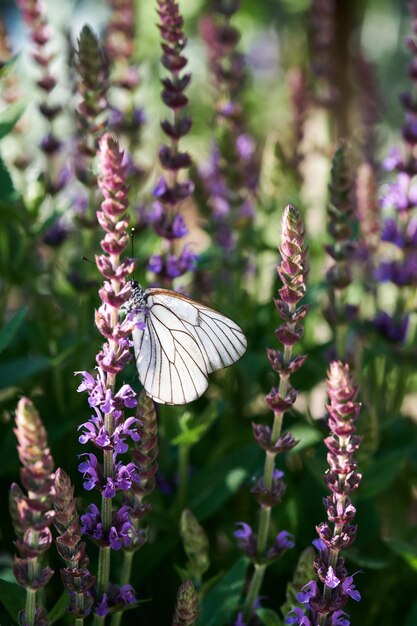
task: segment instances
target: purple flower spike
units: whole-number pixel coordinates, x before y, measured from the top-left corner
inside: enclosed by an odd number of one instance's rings
[[[219,249],[229,268],[232,259],[230,253],[240,242],[254,218],[256,199],[259,182],[259,151],[255,140],[247,126],[242,95],[246,81],[247,69],[244,55],[238,50],[240,32],[231,22],[241,3],[218,0],[209,14],[205,15],[200,21],[199,27],[201,35],[206,44],[215,91],[215,109],[217,114],[214,119],[214,130],[215,136],[209,160],[199,171],[205,197],[204,205],[209,208],[210,233],[218,245]],[[244,257],[244,263],[240,261],[239,270],[245,271],[248,259]],[[241,258],[242,250],[235,256]]]
[[[392,172],[391,179],[382,198],[381,206],[390,212],[382,227],[382,240],[387,242],[383,249],[381,261],[375,272],[375,278],[382,282],[390,282],[398,287],[398,300],[397,310],[409,314],[407,302],[408,296],[404,291],[407,287],[415,288],[417,284],[417,241],[414,235],[417,211],[417,162],[416,158],[417,136],[417,122],[414,90],[416,85],[417,33],[416,8],[415,2],[409,2],[409,9],[411,20],[412,36],[407,38],[407,46],[412,55],[408,75],[411,80],[410,89],[401,95],[401,102],[405,111],[405,118],[402,129],[403,145],[394,147],[384,162],[386,170]],[[388,327],[386,336],[388,340],[396,341],[394,332]],[[395,320],[395,325],[399,325],[401,320]],[[382,331],[383,324],[377,319]]]
[[[354,455],[360,445],[360,439],[355,433],[356,429],[355,425],[360,409],[360,404],[355,401],[356,391],[347,365],[335,361],[330,364],[327,386],[330,403],[328,407],[328,425],[331,433],[324,442],[329,451],[327,456],[329,467],[325,475],[325,482],[331,493],[323,500],[329,522],[320,524],[316,528],[319,537],[313,543],[318,552],[314,564],[314,569],[323,586],[322,591],[314,579],[303,587],[296,600],[305,606],[305,612],[296,606],[287,616],[286,624],[303,624],[303,619],[314,625],[322,623],[338,626],[349,625],[349,616],[340,610],[350,598],[358,602],[361,597],[346,569],[344,558],[339,553],[352,544],[356,535],[356,527],[352,522],[356,511],[350,501],[350,493],[359,486],[361,476],[356,470],[356,462]]]
[[[195,622],[198,616],[198,604],[196,592],[193,584],[191,580],[186,580],[180,585],[177,596],[175,611],[172,623],[172,626],[192,626]]]
[[[56,194],[68,183],[68,177],[59,173],[62,169],[60,154],[62,143],[54,133],[54,121],[60,114],[62,107],[51,100],[50,94],[55,88],[58,82],[53,69],[53,56],[49,52],[50,42],[53,35],[44,3],[39,0],[18,0],[17,3],[21,11],[23,19],[29,30],[32,47],[32,58],[37,66],[40,76],[37,81],[37,85],[42,95],[38,109],[47,124],[47,131],[39,146],[46,156],[47,161],[43,176],[46,191],[52,195]],[[55,233],[49,232],[48,245],[57,245],[56,240],[60,241],[64,237],[62,229],[59,233],[56,229]]]
[[[95,376],[88,372],[76,372],[83,376],[78,391],[87,393],[91,414],[90,419],[80,426],[81,431],[79,439],[82,444],[91,444],[102,451],[102,459],[89,452],[83,454],[78,470],[83,474],[85,490],[97,489],[101,495],[101,509],[92,504],[81,518],[82,532],[100,547],[100,560],[106,550],[137,550],[146,540],[144,532],[137,527],[139,503],[135,508],[125,505],[118,508],[116,497],[122,492],[126,501],[129,493],[140,481],[139,466],[133,458],[119,459],[129,451],[129,442],[137,444],[140,439],[138,418],[125,415],[126,410],[136,409],[137,401],[135,393],[127,383],[118,387],[116,378],[130,358],[131,334],[137,321],[122,311],[131,294],[131,285],[127,278],[134,268],[134,261],[120,258],[129,242],[127,209],[128,205],[127,170],[126,161],[117,141],[109,133],[100,138],[98,157],[99,164],[98,187],[103,197],[101,207],[97,212],[97,220],[104,233],[101,242],[102,254],[96,257],[96,264],[105,279],[98,292],[102,302],[95,314],[95,324],[105,340],[96,360],[97,364]],[[109,612],[116,612],[135,601],[133,589],[128,585],[121,588],[110,584],[107,570],[99,568],[96,595],[96,603],[93,609],[98,617],[103,617]]]
[[[36,591],[47,585],[53,574],[52,570],[43,563],[44,554],[52,544],[52,535],[50,528],[54,518],[53,503],[55,497],[54,462],[48,447],[46,430],[34,406],[30,400],[24,397],[17,404],[14,430],[18,443],[17,449],[20,462],[22,466],[20,474],[22,484],[27,492],[27,496],[15,482],[10,486],[9,505],[12,522],[17,538],[15,543],[18,553],[14,558],[13,571],[17,582],[24,587],[33,598],[31,602],[32,614],[27,614],[28,623],[35,623],[35,614],[39,611],[39,623],[45,624],[43,610],[36,608]],[[30,606],[26,600],[26,607]]]
[[[65,562],[66,567],[61,570],[61,577],[64,585],[70,595],[69,611],[77,618],[83,619],[90,614],[93,604],[93,597],[91,591],[96,579],[88,571],[88,558],[85,552],[85,543],[80,540],[82,532],[74,498],[74,490],[68,477],[63,470],[58,469],[55,478],[56,495],[54,501],[55,514],[54,525],[59,535],[56,540],[56,546],[59,553]]]
[[[281,434],[284,414],[290,409],[295,401],[297,393],[290,383],[290,376],[302,366],[306,357],[301,355],[293,357],[292,350],[303,334],[303,327],[301,322],[307,313],[309,306],[301,304],[306,290],[306,277],[308,273],[304,226],[300,215],[295,207],[289,205],[285,208],[282,218],[282,229],[280,250],[281,260],[276,269],[283,285],[278,292],[279,297],[274,302],[283,322],[274,333],[283,346],[282,350],[268,350],[267,355],[273,369],[279,376],[279,385],[272,388],[265,400],[274,415],[273,426],[252,424],[253,432],[256,442],[265,450],[266,456],[263,475],[257,479],[251,491],[260,505],[260,519],[258,532],[256,536],[248,524],[239,521],[241,528],[235,532],[239,546],[246,555],[250,556],[255,565],[271,563],[282,557],[285,551],[294,547],[293,537],[285,530],[280,531],[268,547],[271,509],[279,503],[285,494],[286,486],[283,479],[285,473],[274,466],[277,454],[293,448],[297,442],[290,433]],[[256,609],[256,599],[260,593],[265,568],[255,567],[246,599],[244,615],[248,621]]]
[[[162,52],[161,62],[169,75],[161,80],[163,87],[161,94],[162,100],[171,111],[172,120],[161,121],[161,126],[170,143],[160,147],[159,158],[162,168],[167,171],[167,175],[160,176],[153,190],[153,196],[159,200],[154,204],[149,216],[149,220],[157,234],[165,240],[164,254],[152,256],[147,268],[156,275],[158,282],[167,287],[172,287],[173,280],[194,269],[194,263],[185,262],[177,242],[189,232],[182,215],[177,211],[180,204],[192,195],[194,184],[190,181],[179,182],[178,172],[189,168],[191,164],[191,157],[179,147],[180,139],[188,133],[191,127],[191,119],[182,112],[188,102],[185,91],[191,81],[191,74],[181,72],[188,63],[184,53],[187,41],[183,28],[183,22],[178,3],[173,0],[157,0],[159,20],[158,26],[160,31]]]

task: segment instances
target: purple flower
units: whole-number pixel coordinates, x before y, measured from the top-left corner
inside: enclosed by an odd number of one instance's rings
[[[393,146],[389,154],[382,162],[383,167],[387,171],[393,171],[399,168],[402,164],[402,158],[400,148],[397,146]]]
[[[69,233],[69,227],[66,222],[62,218],[58,218],[48,229],[43,235],[43,239],[44,243],[52,247],[60,246],[67,238]]]
[[[257,538],[249,524],[242,522],[237,522],[236,526],[240,527],[234,533],[240,548],[246,555],[253,557],[257,554]]]
[[[176,213],[173,219],[172,230],[173,238],[181,238],[188,234],[188,229],[183,218],[180,213]]]
[[[315,598],[318,594],[318,587],[316,581],[312,580],[303,587],[301,591],[297,595],[297,599],[300,603],[304,604],[308,604],[312,598]]]
[[[332,566],[331,567],[330,565],[325,578],[325,584],[332,589],[333,589],[339,585],[341,581],[337,577]]]
[[[348,615],[341,610],[337,610],[332,616],[331,619],[330,626],[350,626],[350,620]]]
[[[382,228],[381,235],[381,240],[395,244],[398,248],[403,248],[404,244],[404,238],[395,219],[393,218],[387,218],[384,223]]]
[[[109,611],[109,608],[107,599],[107,595],[108,594],[104,593],[100,602],[97,606],[95,610],[96,614],[101,617],[107,615]]]
[[[233,626],[246,626],[246,622],[244,621],[243,612],[239,612],[237,615],[236,619],[233,624]]]
[[[86,514],[81,516],[82,530],[83,534],[87,535],[103,545],[108,545],[113,550],[117,551],[123,548],[127,548],[138,547],[144,543],[146,539],[145,534],[143,530],[137,530],[130,519],[131,509],[127,505],[123,506],[117,511],[113,512],[111,527],[106,532],[101,522],[101,516],[100,512],[96,506],[92,504],[88,508]]]
[[[353,580],[353,576],[349,576],[343,581],[342,585],[342,589],[344,594],[347,595],[357,602],[361,601],[361,596],[360,592],[356,589]]]
[[[80,455],[88,458],[86,460],[79,464],[78,469],[83,475],[84,480],[83,487],[88,491],[92,490],[99,482],[98,461],[95,455],[88,453],[84,453],[86,454]]]
[[[273,545],[268,551],[266,555],[268,559],[275,559],[280,556],[285,550],[293,548],[295,545],[292,535],[287,531],[284,530],[279,532],[276,537]]]
[[[293,624],[297,626],[311,626],[311,623],[309,619],[305,614],[303,610],[299,607],[295,607],[286,617],[285,622],[287,624]]]
[[[242,134],[237,137],[236,142],[236,147],[239,155],[242,160],[246,161],[251,159],[255,153],[256,147],[255,143],[252,137],[247,134]]]
[[[120,587],[119,591],[116,597],[117,601],[122,602],[127,605],[127,604],[131,604],[136,602],[137,598],[135,592],[133,588],[129,583]]]
[[[384,337],[389,341],[397,343],[397,342],[401,343],[405,341],[409,324],[409,315],[405,315],[398,319],[381,310],[377,314],[374,320],[374,326],[381,334]]]
[[[400,212],[407,212],[416,207],[417,205],[417,186],[412,179],[407,173],[399,172],[397,176],[396,180],[388,185],[388,188],[386,193],[382,199],[382,207],[393,208]]]
[[[163,260],[161,255],[153,255],[150,259],[148,265],[148,269],[152,272],[156,274],[158,274],[162,271],[164,264]]]

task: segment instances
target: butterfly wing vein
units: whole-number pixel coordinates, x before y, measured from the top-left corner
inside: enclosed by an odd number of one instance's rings
[[[201,396],[208,386],[208,374],[233,364],[244,354],[247,345],[244,333],[234,321],[206,306],[169,290],[149,289],[144,293],[147,308],[146,325],[145,330],[135,329],[132,336],[134,345],[139,378],[146,391],[156,402],[168,404],[185,404],[194,400]]]

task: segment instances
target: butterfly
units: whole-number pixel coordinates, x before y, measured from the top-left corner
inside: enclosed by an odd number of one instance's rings
[[[232,320],[211,308],[174,291],[160,288],[149,288],[144,290],[137,281],[131,281],[132,294],[124,309],[136,324],[132,333],[138,376],[147,394],[157,403],[172,405],[180,405],[188,403],[200,397],[208,387],[208,374],[229,366],[234,363],[245,353],[247,346],[246,338],[241,328]]]

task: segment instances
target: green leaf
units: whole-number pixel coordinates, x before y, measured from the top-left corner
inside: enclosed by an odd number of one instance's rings
[[[295,439],[300,442],[292,449],[287,453],[290,454],[298,453],[305,449],[309,448],[313,446],[317,443],[322,440],[322,435],[317,428],[314,427],[307,424],[296,424],[289,429],[293,435]]]
[[[13,583],[0,579],[0,599],[3,604],[13,619],[16,624],[18,620],[18,614],[25,606],[25,600],[26,594],[24,588],[16,583]]]
[[[265,626],[282,626],[282,622],[276,612],[270,609],[264,608],[258,608],[255,612]]]
[[[49,613],[48,617],[49,621],[49,626],[51,626],[59,620],[65,613],[66,609],[69,604],[69,594],[65,589]]]
[[[5,203],[17,201],[18,195],[14,187],[13,181],[7,168],[1,156],[0,157],[0,203]]]
[[[51,364],[49,358],[40,355],[35,357],[17,358],[0,364],[0,389],[18,384],[27,379],[49,368]]]
[[[248,558],[242,557],[231,568],[207,594],[203,602],[201,613],[201,623],[205,626],[220,626],[230,623],[234,613],[237,609],[246,575],[246,572],[249,562]]]
[[[9,74],[13,68],[16,62],[19,57],[19,54],[15,54],[6,60],[1,62],[0,74],[0,78],[3,78]]]
[[[22,324],[29,308],[24,307],[1,329],[0,334],[0,353],[9,345]]]
[[[191,446],[198,442],[201,438],[204,433],[207,429],[207,424],[200,424],[196,426],[177,435],[171,442],[173,445],[180,446]]]
[[[9,106],[4,110],[0,112],[0,140],[7,136],[13,128],[22,115],[27,106],[27,100],[21,100],[14,103]]]
[[[261,467],[263,451],[255,443],[236,451],[221,461],[200,471],[192,480],[190,484],[190,492],[189,507],[200,521],[206,518],[217,510],[237,491],[244,481],[254,474],[257,468]]]
[[[417,549],[416,547],[401,540],[393,538],[385,538],[384,541],[390,548],[393,552],[404,559],[410,566],[413,570],[417,571]]]
[[[181,432],[171,440],[171,444],[178,446],[192,446],[200,440],[213,423],[217,416],[217,411],[213,405],[209,405],[202,415],[197,418],[189,412],[183,412],[178,420]]]
[[[417,623],[417,601],[415,601],[410,610],[404,622],[403,621],[403,626],[415,626]]]
[[[297,603],[297,595],[305,584],[314,577],[314,563],[315,553],[312,547],[307,547],[301,554],[298,560],[292,579],[287,584],[285,603],[280,607],[281,614],[285,617]]]
[[[360,488],[360,495],[364,498],[373,498],[385,490],[391,484],[401,471],[409,457],[412,449],[412,445],[406,445],[400,448],[385,452],[383,456],[376,458],[372,464],[367,467]]]

